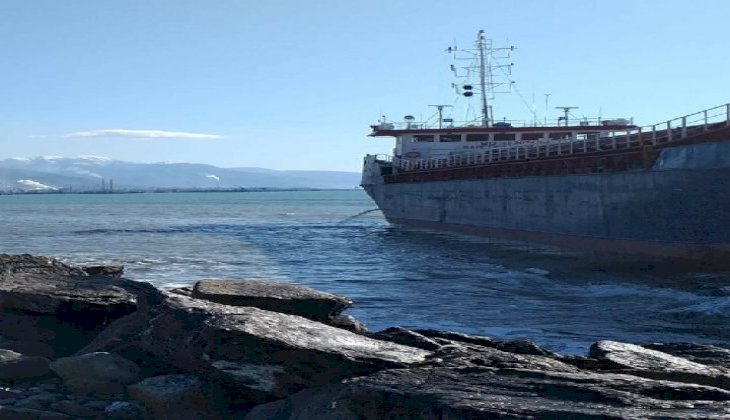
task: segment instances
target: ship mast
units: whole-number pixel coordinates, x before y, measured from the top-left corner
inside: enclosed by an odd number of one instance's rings
[[[476,41],[475,48],[467,49],[460,49],[455,46],[447,48],[447,52],[453,54],[455,60],[471,60],[471,64],[463,67],[450,66],[456,77],[469,80],[476,74],[478,78],[478,88],[467,83],[461,86],[453,85],[458,93],[466,97],[474,96],[475,90],[479,90],[481,102],[481,125],[485,127],[493,126],[493,110],[488,100],[494,99],[494,93],[508,93],[513,82],[510,78],[512,63],[505,63],[501,61],[510,57],[510,52],[514,50],[514,46],[494,48],[491,40],[486,38],[484,30],[479,30]],[[495,78],[494,69],[500,69],[502,74],[498,74]],[[466,73],[461,72],[466,69]]]
[[[487,99],[487,86],[486,79],[488,70],[491,74],[490,68],[487,64],[486,49],[486,40],[484,34],[484,30],[479,30],[477,39],[477,43],[479,60],[479,76],[481,91],[482,113],[482,125],[485,127],[490,127],[490,122],[489,111]]]

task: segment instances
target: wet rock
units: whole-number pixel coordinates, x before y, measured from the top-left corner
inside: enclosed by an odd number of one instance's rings
[[[357,320],[353,316],[342,314],[334,316],[326,321],[327,324],[335,327],[347,330],[353,332],[357,334],[364,334],[368,333],[367,326],[363,323]]]
[[[193,289],[190,287],[177,287],[179,288],[174,288],[169,290],[169,293],[174,294],[192,297]]]
[[[64,387],[75,393],[83,395],[90,394],[107,394],[111,395],[124,393],[126,385],[133,383],[138,378],[139,368],[136,364],[117,355],[104,352],[96,352],[70,357],[62,358],[52,362],[50,366],[63,380]]]
[[[85,276],[86,274],[83,269],[69,266],[53,258],[41,256],[35,256],[27,254],[18,255],[0,254],[0,282],[6,278],[13,277],[22,274],[42,277],[45,276]]]
[[[70,417],[64,414],[56,412],[32,409],[7,406],[0,406],[0,419],[19,420],[54,420],[69,419]]]
[[[61,399],[61,395],[54,393],[38,393],[40,394],[35,394],[22,399],[15,402],[14,406],[20,408],[25,408],[43,410],[49,409],[51,405]]]
[[[115,401],[104,408],[104,418],[121,419],[131,419],[129,420],[144,418],[146,417],[144,408],[137,403],[125,401]]]
[[[246,365],[248,370],[260,365],[261,371],[274,372],[284,369],[280,374],[275,374],[269,392],[279,395],[289,393],[291,388],[297,389],[337,381],[344,378],[370,373],[381,369],[405,366],[424,361],[428,351],[372,339],[297,316],[267,311],[251,307],[237,307],[184,297],[171,295],[155,311],[141,337],[139,345],[148,352],[187,372],[217,372],[211,364],[217,361]],[[260,389],[260,383],[254,386]]]
[[[727,369],[713,367],[692,361],[688,359],[671,355],[660,351],[649,349],[638,345],[605,340],[594,343],[589,350],[589,355],[605,363],[614,369],[639,376],[656,379],[661,379],[679,382],[700,384],[718,387],[725,389],[730,389],[730,374]]]
[[[0,379],[13,381],[21,379],[37,377],[42,376],[49,372],[49,360],[42,357],[30,356],[26,356],[11,350],[4,349],[0,349]]]
[[[103,412],[103,411],[90,408],[83,405],[78,402],[69,400],[63,400],[51,404],[51,408],[55,411],[74,417],[93,417],[100,416]]]
[[[551,372],[515,369],[473,368],[411,368],[382,371],[369,376],[354,379],[346,383],[305,390],[291,396],[284,400],[258,406],[247,415],[246,420],[277,418],[298,419],[316,418],[320,420],[337,419],[422,418],[612,418],[721,418],[728,414],[729,392],[715,388],[652,380],[626,375],[579,372]]]
[[[533,343],[526,340],[499,340],[488,337],[445,331],[426,329],[413,331],[443,344],[456,343],[462,343],[471,344],[498,349],[504,351],[517,354],[530,355],[540,355],[553,357],[557,357],[557,355],[538,346]]]
[[[429,351],[434,351],[441,347],[441,345],[435,341],[423,335],[411,330],[401,327],[392,327],[374,334],[373,338],[409,346],[423,349]]]
[[[338,314],[351,305],[351,301],[344,297],[322,292],[303,286],[290,284],[252,280],[201,280],[195,284],[192,293],[192,297],[206,300],[227,305],[256,307],[261,309],[300,316],[319,321],[325,321]]]
[[[85,271],[65,265],[56,260],[42,257],[0,255],[0,335],[9,340],[19,350],[30,350],[30,354],[52,357],[70,354],[89,342],[102,328],[115,319],[133,312],[142,306],[152,304],[161,298],[159,292],[152,285],[110,276],[89,276]]]
[[[80,268],[88,275],[91,276],[100,276],[121,277],[124,271],[124,266],[105,265],[103,266],[84,266]]]
[[[206,387],[203,381],[196,376],[187,374],[175,374],[173,375],[166,375],[149,378],[128,387],[128,391],[130,398],[141,404],[153,413],[170,415],[171,412],[183,410],[204,410],[207,405]]]
[[[61,317],[68,312],[88,312],[92,315],[100,316],[104,313],[111,317],[118,313],[122,315],[133,312],[137,306],[137,291],[141,288],[139,283],[127,280],[104,277],[48,275],[42,275],[22,273],[0,278],[0,309],[30,312],[36,314],[51,314]]]
[[[675,356],[685,358],[691,361],[719,368],[730,369],[730,349],[716,345],[711,345],[688,343],[652,343],[650,344],[643,344],[642,347],[666,353]]]

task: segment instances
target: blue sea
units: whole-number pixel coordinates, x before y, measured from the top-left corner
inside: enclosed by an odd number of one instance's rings
[[[355,303],[347,312],[377,331],[392,326],[444,329],[508,339],[528,339],[561,354],[583,354],[591,343],[604,338],[632,342],[696,342],[730,344],[730,273],[689,271],[684,269],[598,266],[580,256],[554,249],[429,231],[403,229],[389,225],[362,190],[274,192],[0,195],[0,252],[55,256],[68,264],[124,264],[127,277],[167,288],[189,285],[202,278],[261,279],[295,283],[350,297]]]

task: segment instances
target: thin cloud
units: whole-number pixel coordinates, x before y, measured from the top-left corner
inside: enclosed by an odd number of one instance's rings
[[[33,180],[25,179],[20,179],[22,180],[17,180],[17,183],[34,190],[57,190],[57,188],[47,185],[41,183]]]
[[[100,129],[102,130],[83,131],[71,133],[64,136],[66,138],[81,137],[89,138],[94,137],[108,137],[123,138],[146,139],[193,139],[210,140],[221,139],[223,136],[215,134],[198,133],[155,130],[142,130],[120,129]]]

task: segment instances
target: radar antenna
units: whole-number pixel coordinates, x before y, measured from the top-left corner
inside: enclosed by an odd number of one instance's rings
[[[442,127],[443,121],[443,108],[448,107],[452,107],[452,105],[446,105],[438,104],[436,105],[427,105],[432,107],[436,107],[438,111],[438,119],[439,129],[443,128]]]
[[[564,119],[566,128],[569,124],[569,118],[570,110],[575,109],[579,109],[579,107],[569,106],[560,106],[554,108],[557,109],[563,110],[563,111],[565,115],[561,117],[558,118],[558,126],[560,125],[560,121]]]

